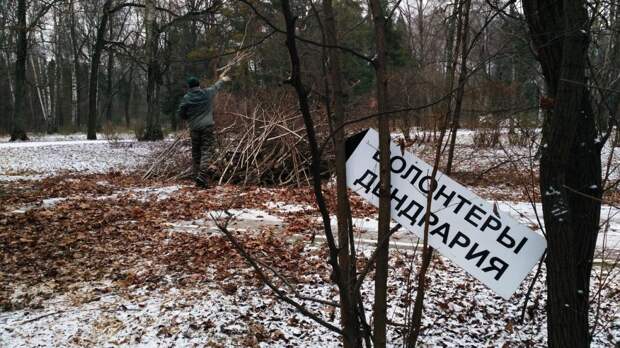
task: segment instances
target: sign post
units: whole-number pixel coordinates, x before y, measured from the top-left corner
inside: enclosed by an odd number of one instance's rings
[[[546,239],[518,222],[507,214],[495,211],[491,205],[453,180],[439,172],[436,176],[434,192],[432,188],[432,167],[408,151],[404,151],[392,141],[390,150],[391,180],[391,218],[422,239],[427,197],[431,193],[433,202],[429,219],[429,244],[443,255],[451,260],[504,298],[509,299],[546,250]],[[374,129],[370,129],[353,136],[347,140],[347,184],[350,189],[377,207],[379,202],[379,135]]]

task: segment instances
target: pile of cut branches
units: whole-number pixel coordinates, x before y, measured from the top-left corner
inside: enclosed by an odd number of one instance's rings
[[[265,103],[259,101],[250,108],[250,112],[226,112],[229,124],[216,132],[217,142],[216,153],[210,166],[211,181],[222,183],[268,185],[302,186],[310,183],[310,153],[302,120],[297,108],[288,103]],[[183,179],[191,176],[191,143],[188,132],[183,132],[177,139],[162,151],[155,154],[151,164],[144,174],[144,178],[173,179]],[[319,131],[319,138],[326,136],[326,131]]]

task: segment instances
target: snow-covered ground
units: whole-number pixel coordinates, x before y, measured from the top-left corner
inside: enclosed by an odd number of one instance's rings
[[[61,142],[72,141],[87,140],[87,136],[86,133],[58,134],[44,134],[28,133],[29,141],[23,142],[14,142],[20,144],[35,144],[43,142]],[[102,133],[97,133],[97,139],[101,139],[105,140],[108,138],[112,138],[122,140],[135,140],[135,135],[128,133],[118,133],[113,135],[109,137]],[[8,135],[0,136],[0,143],[5,143],[9,142],[10,137]]]
[[[108,140],[101,140],[89,141],[77,136],[70,136],[66,138],[58,137],[46,137],[40,140],[21,142],[0,142],[0,181],[28,179],[35,179],[55,175],[64,172],[102,173],[114,170],[126,171],[134,169],[145,164],[148,160],[148,156],[155,150],[161,148],[161,143],[138,142],[132,139]]]
[[[211,263],[199,273],[168,273],[158,280],[131,283],[126,278],[76,282],[59,293],[60,285],[53,279],[37,284],[6,284],[7,275],[0,268],[0,305],[3,286],[10,290],[9,302],[17,307],[0,314],[0,347],[117,346],[153,347],[157,346],[260,347],[336,347],[340,344],[336,335],[299,314],[292,307],[277,300],[271,291],[254,280],[246,265],[224,270]],[[525,321],[520,323],[525,293],[533,277],[533,271],[517,293],[506,302],[442,257],[437,257],[433,264],[424,321],[423,346],[477,347],[484,346],[543,346],[546,341],[544,266],[525,311]],[[20,179],[34,180],[65,173],[104,173],[108,171],[129,171],[144,165],[153,151],[161,148],[162,143],[139,143],[126,138],[119,141],[87,141],[80,138],[46,137],[40,141],[21,143],[0,142],[0,200],[3,182]],[[258,189],[239,206],[224,210],[222,203],[191,218],[168,219],[162,222],[165,243],[173,243],[175,236],[190,235],[197,240],[209,240],[221,236],[211,217],[233,218],[230,228],[240,234],[266,231],[279,236],[280,231],[296,228],[295,233],[282,235],[292,247],[305,238],[310,230],[318,228],[318,213],[309,203],[287,202],[276,189]],[[155,187],[126,187],[85,194],[77,192],[63,196],[49,196],[37,202],[12,207],[0,220],[28,214],[50,214],[57,208],[83,199],[135,204],[137,209],[145,210],[145,204],[155,204],[174,213],[185,203],[192,209],[204,206],[204,200],[216,201],[228,199],[219,188],[201,196],[185,184],[162,184]],[[601,290],[594,309],[600,309],[593,347],[610,347],[620,342],[620,274],[611,259],[602,264],[597,264],[592,282],[592,293]],[[394,323],[403,323],[412,271],[417,267],[413,261],[417,241],[407,231],[400,231],[395,235],[392,251],[389,289],[390,297],[389,319]],[[327,281],[329,274],[318,267],[316,274],[304,274],[296,290],[303,295],[333,301],[337,300],[335,289]],[[598,249],[620,249],[620,209],[605,204],[601,219],[609,222],[607,232],[599,237]],[[464,154],[457,158],[457,168],[491,166],[507,154],[505,150],[470,150],[465,147]],[[353,219],[358,240],[364,240],[358,247],[361,256],[369,257],[376,237],[376,217],[370,215]],[[498,207],[536,230],[537,221],[532,203],[498,199]],[[306,247],[297,261],[302,269],[309,264],[325,264],[320,233],[315,243]],[[337,311],[328,305],[304,300],[307,307],[332,323],[338,323]],[[402,346],[402,336],[397,326],[389,326],[390,347]],[[492,200],[497,196],[492,187],[472,187],[478,194]],[[137,272],[149,273],[157,267],[148,263],[132,265]],[[373,292],[372,282],[365,282],[361,292],[370,302]],[[458,138],[461,145],[471,144],[473,132],[465,132]],[[519,189],[509,185],[501,189],[508,193]],[[261,257],[268,259],[268,251],[262,251]],[[109,182],[101,181],[96,185],[109,186]],[[138,273],[135,278],[152,279]],[[466,163],[472,158],[481,158],[473,163]],[[19,309],[20,302],[29,304]],[[164,243],[162,254],[168,252]],[[122,266],[111,264],[114,269]]]
[[[267,287],[260,285],[248,286],[243,278],[251,273],[248,269],[235,270],[232,278],[217,282],[217,270],[209,269],[202,274],[186,276],[200,278],[199,282],[191,286],[177,287],[172,281],[169,286],[132,285],[119,287],[109,282],[76,283],[69,292],[54,297],[54,283],[41,284],[34,292],[38,307],[0,313],[0,345],[8,347],[111,346],[154,347],[162,346],[257,347],[340,347],[338,336],[300,314],[290,306],[276,299]],[[500,298],[445,259],[439,258],[434,263],[429,276],[431,287],[428,291],[423,326],[422,347],[462,347],[545,346],[546,335],[544,282],[540,279],[534,284],[531,299],[523,312],[524,296],[532,276],[508,302]],[[403,323],[406,313],[410,274],[402,265],[411,261],[411,250],[395,247],[392,253],[389,287],[390,298],[388,317],[392,323]],[[620,339],[620,317],[613,289],[605,288],[602,292],[603,297],[610,296],[610,301],[602,301],[593,347],[609,347]],[[337,302],[336,290],[317,274],[311,282],[298,285],[296,290],[304,296]],[[328,322],[338,323],[338,315],[331,306],[305,300],[306,307]],[[388,333],[389,347],[402,347],[402,333],[395,327],[390,327]],[[371,308],[374,284],[366,281],[361,292],[367,300],[367,308]],[[361,246],[361,252],[368,257],[372,249]],[[593,290],[598,286],[594,279]]]
[[[221,285],[211,282],[206,282],[190,288],[173,288],[152,290],[145,288],[130,288],[122,293],[107,293],[108,284],[76,284],[76,290],[45,303],[45,309],[36,311],[24,310],[0,314],[0,344],[4,347],[58,347],[67,345],[85,347],[133,346],[140,347],[173,346],[178,347],[248,347],[258,345],[258,340],[269,340],[268,344],[262,342],[261,347],[322,346],[338,346],[338,340],[336,336],[319,327],[290,307],[274,299],[267,288],[238,287],[231,293],[222,291]],[[308,308],[320,310],[320,306],[310,303]]]

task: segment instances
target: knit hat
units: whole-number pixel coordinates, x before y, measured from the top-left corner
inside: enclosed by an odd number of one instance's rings
[[[199,79],[193,76],[190,76],[186,81],[189,88],[197,87],[201,84],[200,83]]]

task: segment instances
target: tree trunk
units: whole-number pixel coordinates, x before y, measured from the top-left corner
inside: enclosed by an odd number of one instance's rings
[[[71,124],[71,115],[73,114],[72,101],[72,65],[70,64],[70,60],[63,57],[62,62],[64,63],[60,65],[60,74],[59,78],[60,88],[58,96],[59,99],[57,107],[57,126],[60,130]]]
[[[42,119],[43,124],[45,124],[47,130],[49,118],[48,107],[45,98],[44,93],[41,87],[44,84],[42,80],[43,76],[41,76],[39,65],[39,58],[36,59],[32,56],[30,56],[30,65],[32,70],[32,74],[34,85],[34,89],[36,90],[37,98],[38,103]]]
[[[339,52],[334,47],[338,45],[336,20],[331,0],[323,0],[323,8],[325,15],[325,40],[328,46],[333,47],[327,49],[329,82],[331,86],[334,115],[333,113],[334,142],[336,159],[335,163],[337,196],[337,213],[338,229],[339,263],[342,270],[341,281],[346,291],[340,293],[340,307],[343,327],[347,336],[356,339],[345,341],[345,347],[354,347],[361,346],[360,325],[358,318],[359,314],[356,306],[359,299],[354,287],[356,278],[356,260],[349,201],[346,174],[345,134],[343,125],[345,120],[344,95],[342,84],[342,76]],[[371,337],[367,332],[365,337]]]
[[[25,90],[26,76],[26,69],[28,49],[27,26],[26,18],[27,6],[27,0],[18,0],[17,7],[17,33],[16,52],[15,75],[15,102],[14,106],[10,141],[21,140],[28,140],[24,127],[26,88]]]
[[[103,12],[98,25],[95,44],[94,44],[92,57],[89,84],[89,109],[88,116],[87,139],[92,140],[96,139],[97,118],[98,110],[97,104],[98,98],[98,81],[99,69],[102,51],[104,47],[107,28],[109,17],[109,11],[113,0],[106,0],[103,7]]]
[[[52,98],[54,106],[53,110],[54,128],[58,131],[59,127],[62,127],[63,123],[63,118],[64,95],[63,96],[64,88],[64,82],[65,78],[64,73],[65,69],[64,64],[64,59],[62,53],[64,40],[61,39],[61,32],[64,27],[60,25],[58,20],[59,16],[59,12],[54,11],[53,15],[54,25],[54,37],[56,41],[54,56],[55,56],[55,60],[54,79],[52,80],[54,84],[53,93],[53,98]]]
[[[107,67],[106,95],[106,105],[105,118],[107,122],[112,122],[112,112],[113,98],[112,87],[113,83],[114,63],[114,54],[112,50],[107,51],[108,56]],[[111,41],[113,37],[113,27],[114,23],[112,22],[109,27],[109,37]]]
[[[166,88],[166,94],[172,98],[174,98],[176,92],[175,89],[175,84],[172,77],[170,77],[166,79],[164,84]],[[178,121],[176,112],[172,111],[173,112],[169,112],[169,118],[171,131],[176,132],[178,129]],[[177,105],[179,104],[174,104]],[[175,109],[176,111],[176,106]]]
[[[71,24],[70,31],[73,59],[72,93],[72,102],[75,97],[75,103],[73,107],[75,127],[80,128],[82,125],[82,120],[84,113],[84,102],[85,98],[84,93],[84,84],[83,77],[85,76],[82,71],[80,60],[81,46],[78,42],[77,31],[76,10],[74,7],[74,1],[70,0],[68,10],[71,14]]]
[[[590,275],[599,226],[601,189],[601,166],[600,153],[602,145],[597,140],[597,127],[591,106],[586,74],[586,54],[589,42],[589,26],[585,0],[544,1],[524,0],[523,6],[532,37],[545,79],[548,96],[555,104],[545,112],[540,164],[540,186],[548,245],[546,262],[548,295],[547,314],[548,347],[589,347],[591,340],[588,320]]]
[[[10,55],[6,52],[5,51],[6,72],[7,80],[7,84],[9,89],[10,99],[10,100],[14,106],[15,103],[15,93],[13,87],[13,77],[11,73],[11,59]]]
[[[60,19],[67,15],[68,8],[66,10],[55,13],[56,19],[56,24],[55,28],[57,44],[56,53],[57,79],[56,83],[57,89],[56,96],[57,100],[56,105],[56,129],[62,129],[71,124],[71,115],[73,115],[73,66],[71,58],[71,38],[66,36],[65,32],[70,29],[71,24]]]
[[[281,5],[286,27],[286,44],[289,54],[291,65],[291,76],[288,82],[294,87],[298,97],[299,107],[303,118],[306,131],[307,139],[311,154],[311,170],[313,181],[313,189],[316,201],[320,210],[328,246],[329,248],[329,262],[332,267],[332,280],[337,284],[340,295],[347,294],[349,289],[342,283],[343,273],[348,271],[340,267],[339,262],[339,254],[331,228],[329,213],[322,191],[321,182],[321,160],[313,120],[310,113],[310,107],[308,99],[308,92],[302,83],[301,72],[301,64],[296,44],[295,33],[295,24],[296,20],[292,13],[288,0],[282,0]],[[343,327],[343,343],[344,347],[357,347],[361,346],[361,333],[354,328],[360,328],[356,323],[349,320],[343,320],[343,324],[348,323],[352,325],[348,327]],[[345,313],[342,315],[349,315]]]
[[[146,45],[147,75],[147,88],[146,92],[147,104],[147,112],[145,132],[143,136],[143,140],[151,141],[163,139],[163,134],[160,123],[160,111],[158,94],[161,81],[161,72],[157,55],[159,38],[160,32],[157,26],[155,15],[155,0],[146,0],[145,13]]]
[[[389,240],[378,248],[376,263],[374,311],[374,345],[380,348],[386,346],[387,302],[387,286],[389,251],[389,241],[391,214],[391,201],[390,139],[389,116],[385,113],[388,109],[388,88],[386,44],[386,20],[381,0],[371,0],[370,4],[374,27],[374,38],[376,53],[374,64],[376,80],[376,92],[379,116],[379,136],[380,170],[379,212],[378,233],[378,241]]]
[[[11,131],[12,119],[15,102],[15,96],[13,86],[13,78],[11,68],[11,63],[9,54],[6,51],[4,60],[6,64],[6,71],[7,85],[9,90],[9,94],[7,102],[7,117],[2,117],[2,122],[0,123],[3,129],[5,129],[9,132]]]
[[[125,125],[129,128],[131,124],[131,119],[130,114],[132,97],[133,87],[133,79],[134,73],[133,64],[131,64],[128,74],[129,74],[128,78],[123,77],[124,81],[123,86],[121,86],[123,92],[124,104],[124,113]]]
[[[460,126],[460,121],[463,101],[468,72],[467,65],[469,50],[470,49],[468,40],[470,7],[471,7],[471,0],[465,0],[461,13],[462,21],[462,28],[460,29],[461,37],[460,41],[461,53],[460,69],[459,73],[458,88],[456,92],[454,109],[452,111],[450,131],[450,141],[446,168],[452,168],[456,142],[457,132]],[[448,175],[451,173],[445,173]]]
[[[405,339],[407,347],[416,347],[421,332],[421,328],[426,290],[428,284],[426,279],[428,270],[433,257],[434,249],[427,245],[428,237],[428,216],[425,217],[426,222],[424,228],[424,245],[422,259],[422,263],[418,272],[418,287],[409,324],[409,331]],[[462,41],[467,36],[464,33],[464,24],[463,9],[466,5],[468,12],[470,0],[459,0],[454,3],[451,23],[449,28],[447,40],[447,46],[446,79],[445,94],[452,93],[457,65],[457,60],[453,58],[457,56],[460,49],[466,50]],[[446,112],[442,122],[439,127],[440,134],[436,142],[436,151],[432,177],[434,178],[440,164],[441,150],[443,145],[443,141],[449,119],[454,115],[452,105],[454,98],[451,97],[447,99],[446,108]],[[450,176],[452,169],[452,161],[448,161],[445,174]],[[430,210],[431,201],[430,194],[427,203],[427,215]],[[454,152],[454,146],[450,150]]]

